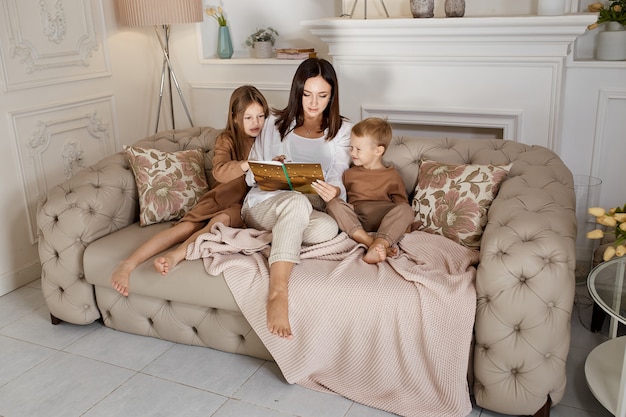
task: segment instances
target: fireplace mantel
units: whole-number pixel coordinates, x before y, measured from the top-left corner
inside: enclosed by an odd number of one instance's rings
[[[498,129],[504,133],[500,137],[528,144],[545,146],[558,152],[560,144],[561,99],[566,59],[577,36],[581,35],[597,18],[596,14],[583,13],[558,16],[525,16],[410,19],[402,18],[378,19],[352,19],[334,18],[302,21],[303,25],[327,44],[340,81],[341,112],[355,122],[369,116],[386,117],[398,131],[408,125],[413,132],[416,126],[458,127]]]
[[[436,56],[460,56],[535,57],[539,56],[566,57],[568,50],[575,38],[585,32],[587,26],[596,21],[598,15],[589,13],[558,16],[528,16],[441,18],[419,19],[394,18],[386,19],[354,19],[334,18],[302,21],[302,25],[309,28],[311,32],[329,45],[330,56],[355,55],[364,55],[384,59],[389,56],[412,57],[419,55]]]

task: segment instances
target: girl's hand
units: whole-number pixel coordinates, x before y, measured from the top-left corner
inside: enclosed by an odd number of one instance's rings
[[[276,161],[278,161],[282,163],[283,163],[287,160],[287,156],[285,155],[278,155],[271,160]]]
[[[312,183],[313,188],[322,199],[326,202],[328,202],[334,198],[335,198],[341,193],[339,188],[324,181],[318,180]]]

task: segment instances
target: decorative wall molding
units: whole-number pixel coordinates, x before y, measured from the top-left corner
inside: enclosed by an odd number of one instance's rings
[[[373,117],[384,118],[393,125],[422,126],[433,126],[490,129],[501,132],[503,139],[517,141],[522,135],[521,127],[522,111],[516,110],[476,109],[446,108],[418,108],[385,106],[363,105],[361,113],[362,118]]]
[[[617,91],[601,89],[598,95],[598,107],[595,120],[595,130],[593,140],[593,151],[590,175],[602,179],[600,201],[606,201],[609,207],[623,206],[623,193],[605,194],[603,190],[623,190],[623,176],[619,171],[623,165],[623,153],[612,151],[610,144],[623,139],[626,128],[626,120],[624,116],[626,112],[626,90]]]
[[[3,68],[5,90],[13,90],[110,75],[108,56],[105,43],[105,28],[101,1],[95,0],[44,0],[34,1],[4,0],[0,7],[0,62]]]
[[[114,115],[114,103],[111,95],[57,105],[11,113],[19,159],[32,243],[36,242],[36,211],[38,202],[45,196],[51,187],[64,181],[79,170],[100,160],[104,156],[114,153],[119,147],[115,140]]]

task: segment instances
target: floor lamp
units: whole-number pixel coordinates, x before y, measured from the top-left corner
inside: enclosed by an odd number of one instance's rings
[[[165,81],[167,77],[172,123],[172,127],[176,128],[175,124],[172,89],[172,81],[175,86],[189,122],[193,126],[192,120],[172,65],[170,58],[169,40],[170,34],[170,28],[172,24],[194,23],[203,21],[203,15],[202,0],[117,0],[118,19],[121,25],[132,26],[153,26],[164,56],[162,66],[155,132],[155,134],[158,130]]]

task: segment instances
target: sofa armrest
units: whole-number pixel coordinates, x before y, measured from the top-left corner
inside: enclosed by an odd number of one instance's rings
[[[508,414],[532,414],[543,406],[549,395],[553,403],[558,403],[564,395],[566,380],[565,364],[568,356],[570,337],[570,321],[575,288],[575,248],[576,228],[575,199],[572,174],[556,155],[546,149],[536,148],[520,154],[511,171],[510,176],[503,184],[488,213],[488,222],[481,241],[481,252],[476,281],[477,305],[475,328],[476,338],[474,360],[475,385],[474,392],[478,404],[489,409]]]
[[[52,188],[45,199],[39,205],[37,213],[38,241],[39,256],[42,267],[42,290],[51,314],[61,320],[77,324],[88,324],[99,318],[100,314],[97,307],[92,286],[84,279],[83,264],[83,254],[86,247],[95,240],[133,223],[137,217],[138,207],[137,191],[134,177],[126,158],[120,153],[116,153],[81,171],[63,183]]]

